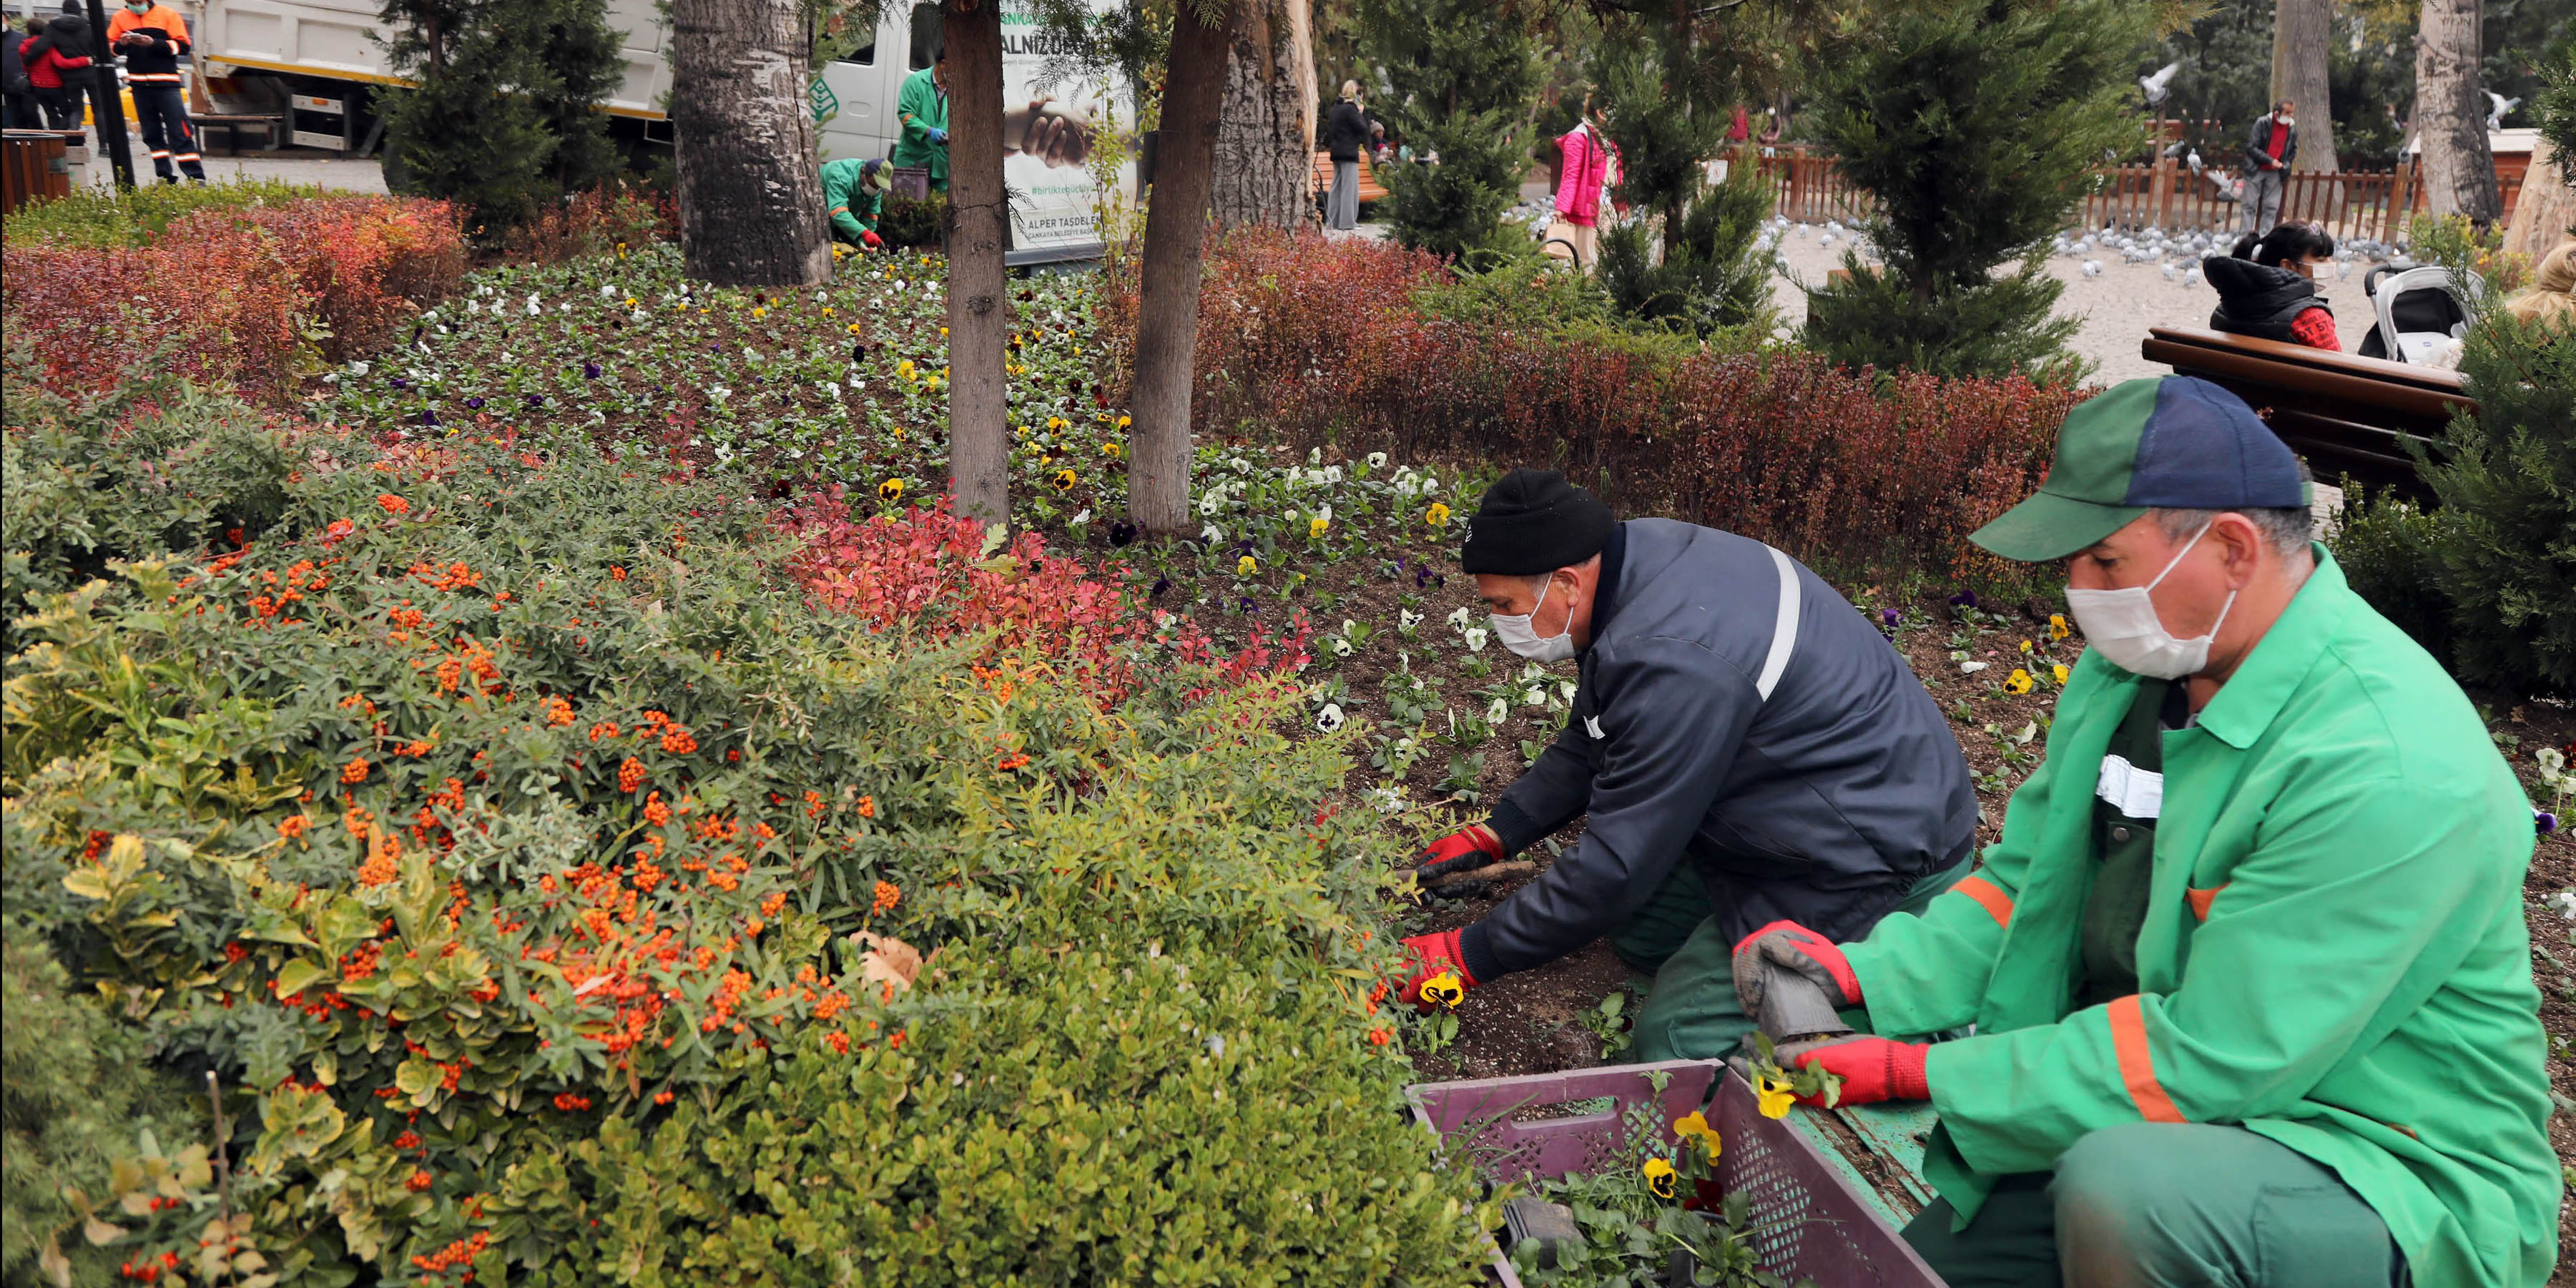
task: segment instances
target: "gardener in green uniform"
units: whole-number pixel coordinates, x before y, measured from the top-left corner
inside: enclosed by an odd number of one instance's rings
[[[898,100],[900,135],[891,155],[897,166],[927,168],[931,189],[942,192],[947,189],[949,169],[948,142],[949,103],[945,87],[945,48],[935,53],[932,66],[911,73],[902,84]]]
[[[1972,539],[2011,560],[2069,560],[2069,606],[2090,643],[2059,700],[2043,766],[2016,792],[1981,867],[1918,915],[1891,915],[1857,943],[1771,926],[1738,944],[1736,979],[1754,1007],[1765,988],[1823,986],[1865,1009],[1875,1033],[1783,1054],[1843,1076],[1842,1100],[1928,1099],[1939,1114],[1924,1170],[1941,1195],[1905,1235],[1953,1288],[2046,1285],[2348,1286],[2407,1282],[2422,1288],[2536,1288],[2552,1274],[2561,1183],[2544,1125],[2551,1104],[2520,890],[2534,844],[2533,813],[2469,702],[2433,659],[2352,592],[2331,557],[2307,540],[2310,522],[2298,462],[2236,396],[2195,378],[2163,377],[2120,384],[2067,416],[2046,484]],[[1974,1024],[1975,1036],[1927,1045],[1900,1040]]]
[[[883,196],[892,186],[892,164],[884,159],[851,159],[830,160],[821,167],[821,182],[832,234],[837,239],[869,251],[883,245],[876,229],[882,210]]]

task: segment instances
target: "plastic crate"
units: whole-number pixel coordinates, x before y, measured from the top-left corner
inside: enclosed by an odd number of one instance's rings
[[[1669,1075],[1656,1116],[1656,1132],[1669,1145],[1671,1121],[1702,1109],[1723,1138],[1717,1187],[1749,1198],[1753,1223],[1765,1229],[1752,1240],[1769,1268],[1790,1279],[1809,1278],[1828,1288],[1944,1288],[1941,1281],[1881,1215],[1884,1205],[1854,1186],[1845,1167],[1839,1167],[1790,1121],[1762,1118],[1748,1084],[1715,1062],[1675,1061],[1506,1078],[1418,1084],[1409,1089],[1417,1119],[1496,1182],[1596,1171],[1625,1157],[1620,1124],[1629,1107],[1656,1096],[1648,1076],[1659,1069]],[[1613,1102],[1606,1110],[1532,1118],[1531,1111],[1604,1098]],[[1494,1276],[1510,1288],[1519,1288],[1519,1279],[1498,1255]]]

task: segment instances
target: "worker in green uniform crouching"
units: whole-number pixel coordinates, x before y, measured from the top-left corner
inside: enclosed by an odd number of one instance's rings
[[[1939,1115],[1923,1170],[1940,1195],[1904,1235],[1951,1287],[2218,1285],[2252,1288],[2538,1288],[2553,1272],[2562,1180],[2544,1126],[2551,1104],[2520,892],[2535,840],[2532,810],[2465,695],[2432,658],[2355,594],[2311,531],[2300,465],[2241,400],[2208,382],[2171,376],[2121,384],[2068,415],[2043,488],[1971,538],[2006,559],[2068,562],[2069,605],[2089,644],[2059,698],[2043,764],[2009,801],[2001,838],[1950,892],[1843,945],[1784,922],[1738,943],[1734,979],[1755,1014],[1767,989],[1822,988],[1864,1011],[1874,1033],[1782,1048],[1782,1056],[1841,1075],[1843,1103],[1927,1099]],[[1974,1036],[1927,1044],[1905,1039],[1975,1025]]]
[[[826,162],[821,168],[821,184],[833,239],[871,251],[883,245],[877,230],[883,207],[883,197],[892,188],[892,164],[885,159],[849,159]]]

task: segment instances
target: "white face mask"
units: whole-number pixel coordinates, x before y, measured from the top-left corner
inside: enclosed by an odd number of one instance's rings
[[[2089,644],[2113,665],[2140,676],[2170,680],[2197,673],[2205,667],[2216,630],[2222,625],[2237,593],[2232,590],[2209,633],[2187,640],[2174,638],[2161,624],[2150,594],[2208,530],[2206,523],[2148,586],[2103,590],[2067,589],[2068,607]]]
[[[1489,617],[1496,636],[1510,652],[1525,658],[1544,663],[1561,661],[1574,657],[1576,650],[1570,634],[1571,621],[1569,616],[1566,630],[1552,637],[1539,638],[1532,625],[1536,611],[1543,605],[1552,582],[1552,575],[1542,585],[1537,602],[1529,614],[1510,616],[1495,614]]]

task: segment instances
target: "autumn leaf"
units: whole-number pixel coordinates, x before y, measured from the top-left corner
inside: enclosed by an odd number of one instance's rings
[[[895,993],[908,991],[921,970],[923,959],[918,950],[901,940],[869,931],[860,931],[851,936],[851,941],[865,949],[861,964],[862,981],[868,984],[891,984]]]

